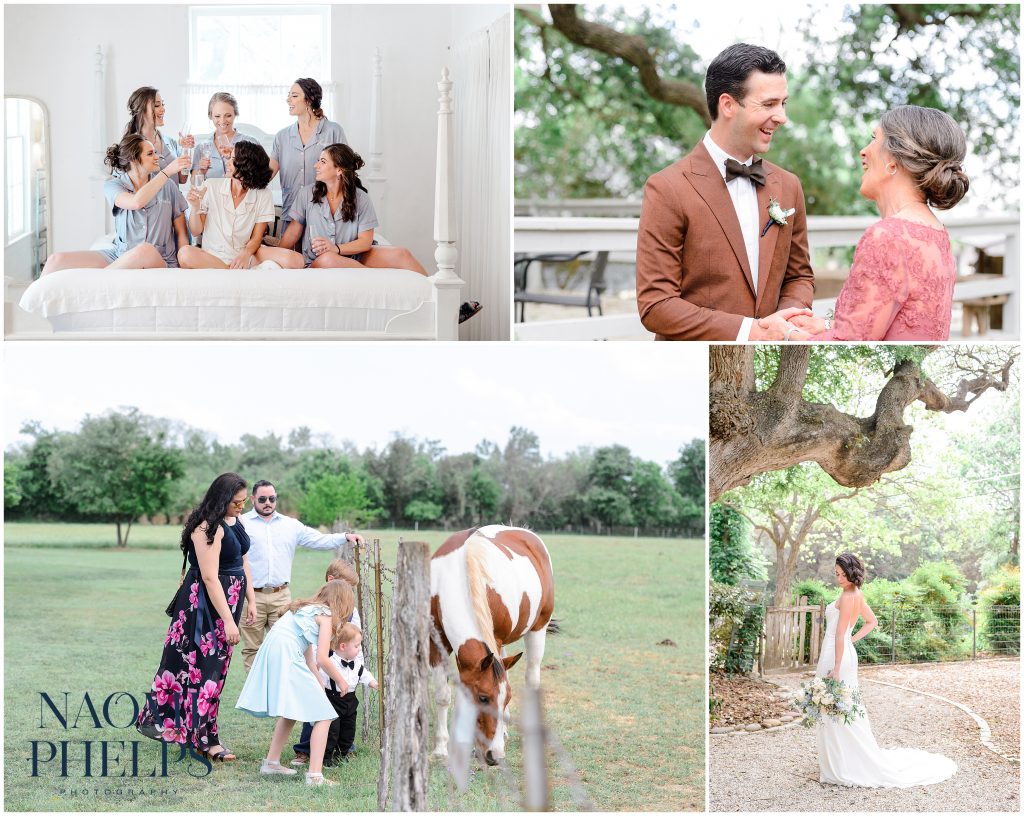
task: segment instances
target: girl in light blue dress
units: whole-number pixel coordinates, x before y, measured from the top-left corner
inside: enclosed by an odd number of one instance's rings
[[[274,775],[295,775],[296,771],[281,765],[280,756],[296,721],[314,722],[310,743],[309,769],[305,780],[308,785],[336,785],[322,776],[324,754],[331,721],[337,716],[325,692],[317,670],[323,670],[338,683],[344,682],[340,671],[329,658],[330,646],[354,610],[355,602],[351,587],[344,581],[332,581],[325,584],[314,597],[293,602],[290,609],[275,624],[259,649],[235,707],[258,717],[278,717],[270,747],[259,773]]]

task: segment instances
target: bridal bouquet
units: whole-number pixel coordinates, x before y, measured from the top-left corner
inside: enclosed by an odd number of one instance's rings
[[[824,715],[842,719],[843,723],[848,725],[858,718],[864,715],[863,701],[860,691],[844,684],[842,681],[828,678],[816,678],[809,682],[802,683],[795,699],[796,706],[803,714],[802,725],[809,727],[814,726]]]

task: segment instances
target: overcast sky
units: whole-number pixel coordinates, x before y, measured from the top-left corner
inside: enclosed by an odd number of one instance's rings
[[[582,446],[624,445],[641,458],[664,464],[675,458],[681,444],[707,433],[707,351],[702,344],[543,343],[410,344],[86,342],[4,343],[5,448],[20,439],[19,430],[26,420],[39,420],[44,427],[74,430],[85,414],[98,414],[123,406],[135,406],[150,415],[172,418],[215,433],[226,444],[246,433],[262,435],[269,431],[283,435],[298,426],[352,441],[360,448],[385,445],[394,432],[439,440],[451,454],[470,451],[484,438],[504,444],[513,425],[525,426],[540,437],[542,455],[561,455]]]

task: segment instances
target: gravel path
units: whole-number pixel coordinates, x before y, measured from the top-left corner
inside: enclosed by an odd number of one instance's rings
[[[819,784],[814,731],[800,726],[758,733],[714,735],[709,737],[709,773],[710,811],[920,811],[1019,811],[1019,765],[1001,758],[981,745],[974,721],[957,708],[929,697],[871,683],[862,683],[862,690],[876,738],[882,747],[913,747],[944,754],[957,762],[959,770],[953,778],[937,785],[907,789],[846,788]],[[862,667],[860,677],[919,688],[961,702],[989,721],[999,745],[1018,750],[1017,739],[1009,736],[1009,720],[1015,719],[1019,703],[1019,662],[1007,660],[925,666]],[[796,688],[804,675],[785,675],[772,678],[781,684]],[[1015,712],[1001,721],[998,732],[988,713]]]

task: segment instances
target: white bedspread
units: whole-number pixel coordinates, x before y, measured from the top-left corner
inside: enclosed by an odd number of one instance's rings
[[[415,311],[432,313],[433,287],[430,279],[406,269],[357,269],[249,270],[115,269],[67,269],[42,277],[29,286],[19,303],[23,309],[49,319],[57,331],[198,331],[205,332],[258,330],[291,331],[383,331],[392,318]]]

